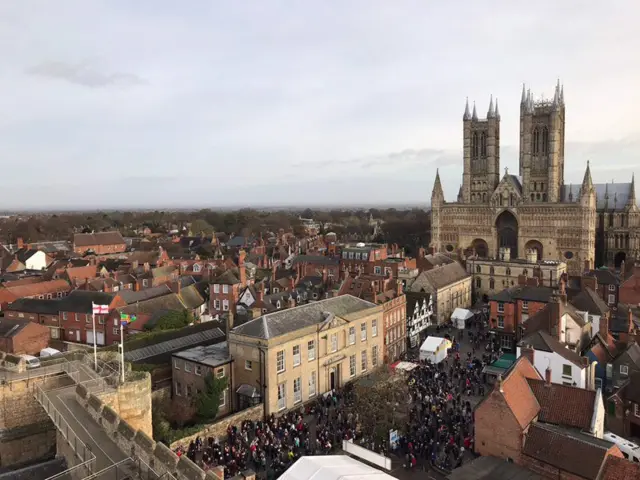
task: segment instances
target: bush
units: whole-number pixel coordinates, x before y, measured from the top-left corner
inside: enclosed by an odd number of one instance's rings
[[[145,328],[148,328],[153,331],[161,331],[178,329],[183,328],[191,324],[195,321],[190,312],[189,313],[186,309],[181,311],[172,311],[168,312],[160,318],[157,321],[153,326],[148,327],[148,324],[145,324]]]
[[[205,378],[205,387],[203,392],[196,399],[197,414],[200,420],[205,422],[213,420],[217,415],[219,408],[221,396],[228,385],[226,378],[218,378],[209,373]]]

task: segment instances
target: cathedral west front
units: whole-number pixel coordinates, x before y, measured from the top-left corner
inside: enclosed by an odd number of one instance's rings
[[[636,203],[634,178],[628,183],[593,183],[588,161],[581,185],[567,185],[564,180],[565,106],[563,87],[558,82],[551,99],[534,100],[530,91],[523,88],[520,104],[519,170],[516,175],[500,170],[500,116],[498,102],[491,99],[486,118],[478,118],[475,103],[471,112],[467,101],[463,117],[463,178],[456,202],[446,202],[438,172],[436,176],[431,199],[431,246],[434,251],[471,253],[484,258],[497,258],[500,247],[510,248],[512,258],[525,258],[527,251],[536,250],[539,260],[561,260],[567,263],[569,273],[575,274],[602,265],[619,267],[622,262],[640,258],[640,212]]]

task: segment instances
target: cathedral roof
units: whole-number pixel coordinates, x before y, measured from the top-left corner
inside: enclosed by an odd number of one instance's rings
[[[593,185],[596,193],[596,207],[598,210],[607,208],[611,210],[622,210],[626,207],[631,190],[631,182],[623,183],[598,183]],[[580,198],[580,185],[564,185],[562,189],[562,202],[569,202],[569,194],[571,193],[575,202]]]

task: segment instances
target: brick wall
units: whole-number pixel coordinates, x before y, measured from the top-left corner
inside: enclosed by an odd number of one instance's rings
[[[256,421],[263,419],[263,404],[260,404],[253,407],[246,409],[224,418],[217,422],[207,426],[201,431],[189,436],[176,441],[171,444],[171,449],[174,450],[180,445],[187,446],[190,442],[198,437],[208,438],[207,437],[221,438],[226,437],[228,426],[241,425],[243,421],[248,420]]]
[[[508,406],[500,393],[494,390],[478,407],[474,413],[475,421],[475,453],[506,459],[511,459],[516,463],[520,463],[521,448],[522,444],[523,432]]]
[[[42,349],[48,347],[50,339],[50,329],[42,325],[34,323],[30,323],[23,328],[20,332],[12,338],[12,343],[13,351],[10,352],[18,355],[23,354],[38,355]]]

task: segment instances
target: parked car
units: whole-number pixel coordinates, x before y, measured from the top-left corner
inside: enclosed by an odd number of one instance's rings
[[[31,369],[40,367],[41,366],[40,361],[40,359],[31,355],[21,355],[24,360],[26,364],[27,369]]]
[[[61,353],[59,350],[52,348],[49,347],[42,349],[40,353],[40,358],[52,357],[57,355],[61,355]]]

